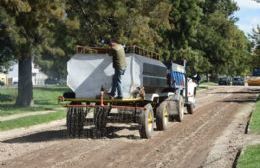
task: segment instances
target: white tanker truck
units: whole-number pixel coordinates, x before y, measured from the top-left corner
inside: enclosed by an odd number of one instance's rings
[[[141,138],[150,138],[156,124],[157,130],[167,130],[168,122],[177,119],[180,123],[183,119],[185,106],[188,113],[192,114],[195,106],[195,94],[197,85],[190,79],[186,75],[185,66],[171,63],[167,66],[160,61],[157,54],[135,47],[126,47],[126,52],[127,68],[122,80],[123,99],[109,99],[106,93],[110,90],[114,71],[112,64],[112,58],[108,54],[108,48],[92,48],[77,46],[77,53],[67,62],[67,84],[73,92],[71,93],[64,93],[64,95],[59,97],[59,101],[64,102],[67,109],[67,126],[68,134],[72,136],[82,136],[85,125],[90,125],[90,120],[96,132],[102,133],[106,128],[107,123],[113,120],[115,113],[126,113],[127,119],[123,122],[138,124],[139,131]]]

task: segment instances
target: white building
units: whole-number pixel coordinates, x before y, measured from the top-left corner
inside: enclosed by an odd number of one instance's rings
[[[45,85],[45,81],[48,77],[47,75],[40,71],[39,67],[38,69],[32,62],[32,82],[34,86],[40,86]],[[16,64],[12,66],[10,71],[9,71],[7,76],[12,79],[12,84],[17,84],[18,82],[18,64]]]
[[[5,85],[7,85],[8,80],[7,79],[7,74],[3,73],[0,72],[0,81]]]

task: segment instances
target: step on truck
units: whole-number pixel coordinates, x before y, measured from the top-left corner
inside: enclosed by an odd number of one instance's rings
[[[66,126],[68,134],[73,137],[78,136],[82,136],[86,130],[91,131],[94,137],[106,136],[109,123],[123,123],[130,124],[134,123],[139,131],[141,138],[151,138],[154,130],[166,130],[170,121],[177,121],[182,122],[185,112],[193,114],[195,106],[196,83],[186,75],[186,63],[179,65],[172,62],[165,64],[159,60],[159,55],[137,47],[125,47],[126,55],[127,68],[122,78],[122,83],[123,99],[110,99],[107,93],[111,87],[114,70],[112,66],[112,58],[108,54],[110,48],[92,48],[78,45],[76,49],[77,53],[67,62],[67,85],[73,92],[65,93],[57,99],[67,108]]]

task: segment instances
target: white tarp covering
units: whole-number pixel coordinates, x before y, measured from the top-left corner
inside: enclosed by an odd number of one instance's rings
[[[112,77],[114,73],[114,69],[112,66],[112,57],[107,54],[77,54],[71,58],[67,64],[67,69],[68,73],[67,78],[67,84],[75,93],[77,98],[94,98],[100,94],[100,90],[102,86],[106,89],[110,91],[112,84]],[[126,69],[125,73],[122,77],[122,87],[123,97],[127,98],[131,97],[131,94],[137,87],[142,86],[143,80],[142,74],[143,70],[143,63],[148,63],[165,67],[164,64],[157,60],[151,59],[134,54],[126,54],[127,69]]]

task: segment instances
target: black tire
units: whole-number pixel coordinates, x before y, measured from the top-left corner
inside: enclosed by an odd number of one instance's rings
[[[152,105],[150,103],[148,104],[144,107],[146,109],[142,110],[142,111],[140,115],[140,121],[139,119],[140,123],[139,122],[140,126],[140,127],[139,131],[140,135],[141,138],[145,138],[148,139],[152,137],[153,129],[154,120],[153,111]]]
[[[107,121],[107,117],[109,112],[109,110],[103,107],[97,107],[95,110],[94,121],[96,128],[99,133],[104,133],[104,132],[106,128]]]
[[[70,113],[71,108],[67,108],[66,122],[67,129],[68,127],[70,122],[70,118],[71,112]]]
[[[70,137],[72,133],[72,120],[71,122],[72,118],[73,108],[69,107],[68,106],[67,111],[66,124],[67,128],[67,132]]]
[[[77,132],[78,130],[78,136],[80,137],[82,135],[84,127],[84,123],[85,123],[86,116],[84,112],[83,108],[80,108],[78,112],[78,124],[77,128],[78,126]]]
[[[189,114],[193,114],[194,112],[194,106],[192,104],[188,104],[187,106],[187,110]]]
[[[82,134],[85,120],[85,116],[83,108],[79,107],[70,107],[68,108],[67,117],[67,131],[69,136],[76,137],[76,136],[80,137]]]
[[[178,103],[177,107],[178,111],[178,115],[176,117],[177,121],[182,122],[182,121],[184,117],[184,101],[182,96],[180,96],[179,100],[176,102]]]
[[[167,101],[162,101],[164,102],[160,103],[159,107],[157,107],[156,112],[156,125],[158,130],[166,130],[168,125],[169,119],[168,103]]]
[[[168,100],[168,106],[169,120],[171,122],[175,120],[176,116],[175,112],[176,113],[179,113],[175,111],[178,111],[178,109],[175,101],[171,100]]]

